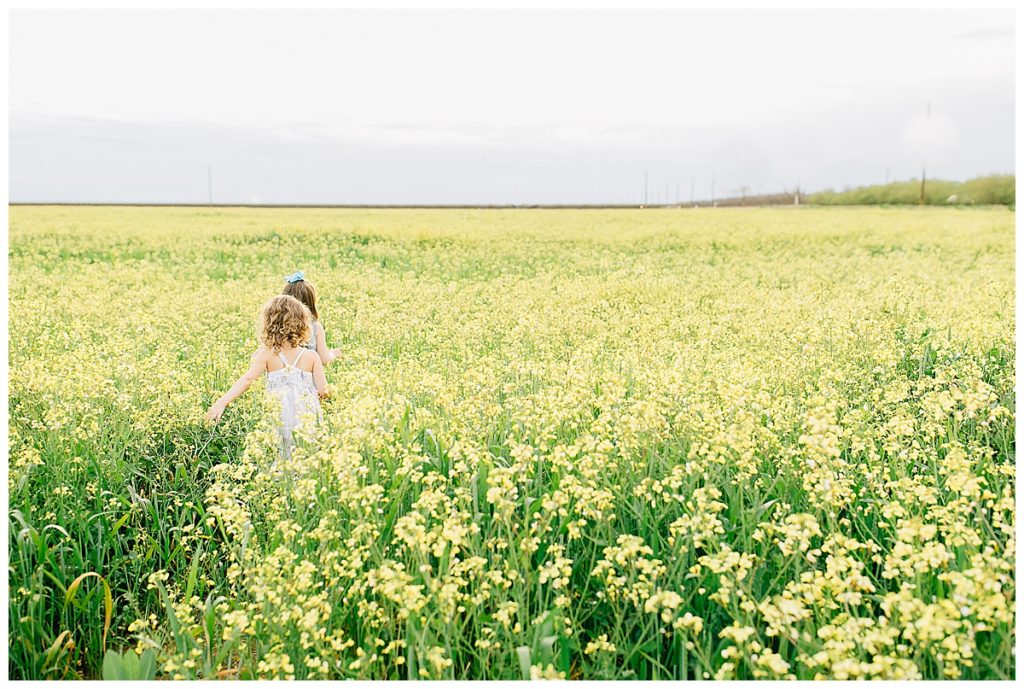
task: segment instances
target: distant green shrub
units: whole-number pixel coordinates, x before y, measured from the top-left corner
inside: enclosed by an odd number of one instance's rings
[[[1015,201],[1015,175],[992,175],[959,182],[926,178],[925,191],[925,203],[929,205],[1013,205]],[[920,199],[920,179],[913,179],[881,185],[873,185],[840,191],[828,190],[808,195],[807,202],[820,205],[883,205],[918,204]]]

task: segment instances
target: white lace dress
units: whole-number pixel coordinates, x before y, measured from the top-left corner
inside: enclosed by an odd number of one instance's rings
[[[301,348],[293,363],[289,364],[282,353],[278,355],[284,365],[282,369],[267,372],[267,391],[281,401],[281,422],[279,429],[282,439],[282,448],[285,456],[290,458],[290,452],[293,445],[293,431],[305,421],[312,420],[318,424],[322,419],[320,403],[312,373],[298,368],[298,363],[309,350]]]
[[[307,343],[303,345],[306,349],[316,351],[317,347],[317,337],[322,327],[319,322],[314,320],[312,324],[310,339]]]

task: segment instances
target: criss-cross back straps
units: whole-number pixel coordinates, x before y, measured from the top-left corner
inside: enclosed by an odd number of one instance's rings
[[[293,363],[289,364],[283,354],[279,352],[278,355],[282,363],[286,370],[297,368],[299,362],[306,350],[303,348],[299,348],[299,352],[295,359]]]

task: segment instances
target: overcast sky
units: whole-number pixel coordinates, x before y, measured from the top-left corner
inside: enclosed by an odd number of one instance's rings
[[[121,11],[14,11],[10,21],[10,196],[12,201],[207,202],[209,165],[215,203],[636,203],[643,199],[646,170],[650,202],[698,199],[731,194],[839,187],[915,177],[926,163],[929,176],[958,179],[1014,169],[1014,18],[1010,10],[992,11],[363,11]]]

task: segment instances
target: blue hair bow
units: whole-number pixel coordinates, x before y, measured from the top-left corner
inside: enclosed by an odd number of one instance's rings
[[[299,270],[291,275],[285,277],[286,282],[290,284],[304,280],[304,276],[303,271]]]

